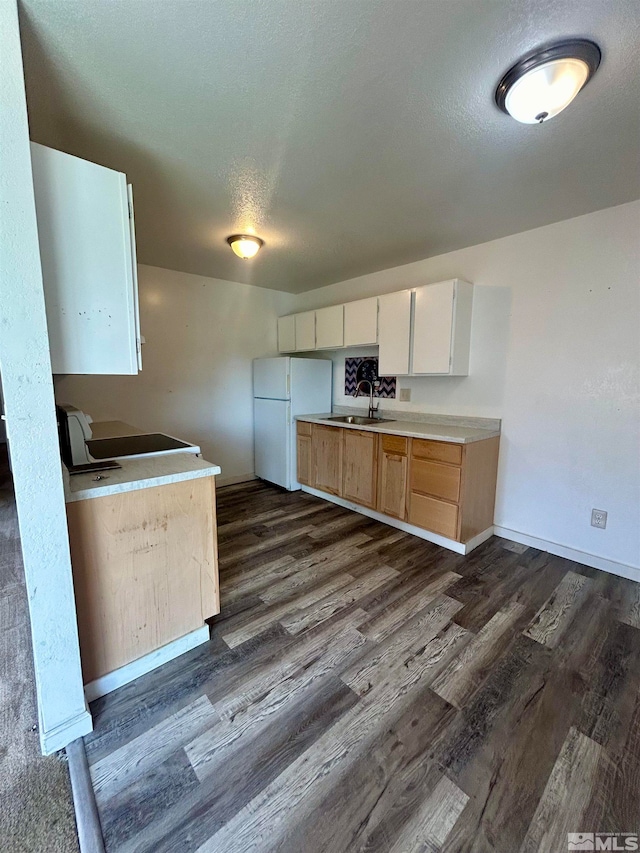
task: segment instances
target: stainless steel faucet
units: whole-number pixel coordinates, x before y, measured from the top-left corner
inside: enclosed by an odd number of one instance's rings
[[[364,379],[358,382],[355,390],[354,397],[359,397],[360,386],[365,383],[369,385],[369,394],[370,398],[368,414],[368,418],[374,419],[379,411],[379,402],[375,407],[373,403],[374,385],[370,380]]]

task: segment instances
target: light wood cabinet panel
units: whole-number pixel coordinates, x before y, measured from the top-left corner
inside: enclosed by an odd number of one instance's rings
[[[219,598],[215,504],[215,480],[210,477],[68,503],[67,512],[84,682],[88,683],[201,627],[206,619],[220,612]]]
[[[462,461],[463,445],[432,440],[418,439],[413,439],[412,448],[412,456],[420,458],[429,459],[456,465],[460,465]]]
[[[383,451],[387,451],[393,453],[398,453],[406,455],[408,452],[408,447],[409,439],[407,438],[396,435],[381,435],[381,443]]]
[[[407,513],[407,497],[409,460],[407,454],[384,449],[391,436],[382,436],[379,465],[379,482],[377,510],[383,514],[406,521]],[[401,440],[406,442],[406,438]]]
[[[310,351],[316,349],[315,324],[315,311],[309,311],[294,315],[295,321],[295,347],[296,351]]]
[[[410,502],[409,522],[413,524],[452,539],[457,539],[458,517],[458,508],[456,504],[449,503],[416,493],[412,492]]]
[[[316,328],[316,340],[315,345],[316,349],[332,349],[344,347],[344,305],[338,305],[316,310],[315,314]]]
[[[342,491],[342,428],[312,424],[312,449],[311,453],[312,467],[312,487],[340,496]]]
[[[295,332],[295,314],[278,318],[278,348],[279,352],[284,353],[292,352],[296,350]]]
[[[378,320],[379,366],[379,375],[383,376],[394,375],[405,375],[409,374],[412,292],[407,290],[384,295],[378,298],[379,309]]]
[[[458,502],[460,495],[461,469],[447,464],[420,459],[413,457],[411,468],[411,492],[418,492],[454,502]]]
[[[499,449],[499,436],[489,439],[465,445],[462,472],[461,497],[460,501],[462,509],[460,529],[460,541],[466,542],[485,530],[493,524],[496,493]]]
[[[374,345],[378,343],[378,297],[367,298],[344,304],[344,343],[347,347],[351,346]]]
[[[378,437],[375,433],[348,429],[344,429],[342,466],[343,470],[343,482],[342,497],[369,508],[375,508],[376,504]]]
[[[307,434],[302,434],[299,429],[297,437],[297,478],[298,482],[307,485],[311,485],[311,436]]]
[[[469,365],[473,288],[471,284],[458,280],[452,280],[421,287],[415,289],[413,319],[413,336],[411,370],[412,375],[468,375]]]

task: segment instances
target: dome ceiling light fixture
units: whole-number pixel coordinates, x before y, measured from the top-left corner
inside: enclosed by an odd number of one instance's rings
[[[567,39],[537,50],[520,59],[504,76],[495,91],[495,100],[498,107],[518,121],[527,124],[540,124],[558,114],[570,104],[596,71],[601,61],[601,50],[593,41],[581,39]]]
[[[227,237],[227,242],[235,254],[241,259],[246,260],[253,258],[264,244],[264,240],[252,235],[244,235],[238,234]]]

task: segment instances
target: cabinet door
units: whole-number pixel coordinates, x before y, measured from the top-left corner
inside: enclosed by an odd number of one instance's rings
[[[344,305],[340,305],[316,310],[316,349],[333,349],[343,347],[344,343]]]
[[[407,511],[408,468],[407,440],[392,436],[380,436],[380,443],[379,484],[377,508],[379,512],[406,521]]]
[[[376,504],[377,469],[377,458],[378,436],[372,432],[343,429],[343,484],[342,497],[346,499],[367,507],[375,508]]]
[[[316,349],[315,326],[315,311],[310,311],[294,315],[295,319],[295,347],[296,351],[308,351]]]
[[[415,295],[412,358],[412,373],[438,375],[468,375],[471,332],[473,286],[465,281],[453,280],[417,288]]]
[[[82,374],[137,374],[140,342],[137,326],[137,299],[131,217],[126,178],[123,174],[32,142],[31,147],[34,188],[52,368],[53,373]]]
[[[282,353],[292,352],[296,350],[295,337],[295,315],[286,316],[278,318],[278,350]]]
[[[378,341],[378,298],[374,297],[345,304],[344,309],[344,346],[376,345]]]
[[[312,485],[311,478],[311,424],[304,422],[298,422],[297,427],[297,482],[307,485]]]
[[[312,485],[317,489],[337,495],[341,495],[342,487],[342,428],[312,424]]]
[[[378,331],[379,351],[379,372],[380,376],[399,375],[407,375],[409,371],[411,319],[411,291],[400,291],[379,297]]]
[[[448,374],[450,369],[453,320],[454,282],[450,281],[418,288],[415,292],[413,348],[412,355],[412,372],[426,374]]]

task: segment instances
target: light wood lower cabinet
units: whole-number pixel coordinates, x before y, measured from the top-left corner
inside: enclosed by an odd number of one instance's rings
[[[67,513],[84,683],[89,683],[203,626],[204,620],[220,612],[218,576],[214,477],[207,477],[68,503]]]
[[[491,526],[493,521],[496,487],[499,437],[463,445],[419,439],[412,440],[410,471],[409,523],[461,542],[467,542]]]
[[[453,540],[466,543],[493,525],[499,444],[499,437],[463,444],[415,438],[298,422],[298,481],[340,497]]]
[[[386,515],[403,520],[407,519],[407,501],[409,465],[408,450],[409,439],[400,436],[382,435],[379,438],[380,447],[379,456],[379,480],[377,510]]]
[[[377,501],[377,483],[378,437],[374,432],[349,429],[343,429],[343,457],[342,461],[343,473],[343,480],[342,497],[366,507],[375,509]]]
[[[311,434],[311,424],[303,422],[298,422],[297,427],[297,478],[298,482],[306,485],[311,485],[311,469],[312,465],[311,450],[312,445]]]
[[[342,467],[343,429],[336,427],[312,424],[311,459],[311,485],[315,488],[339,496],[342,492]]]

